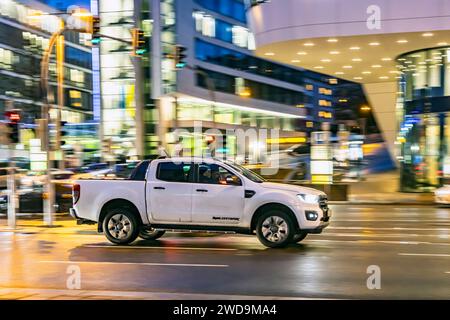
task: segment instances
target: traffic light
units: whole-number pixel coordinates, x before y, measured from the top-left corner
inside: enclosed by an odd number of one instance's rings
[[[146,38],[144,34],[144,31],[136,28],[135,28],[133,29],[132,30],[132,49],[133,47],[132,55],[142,55],[146,53],[147,51],[147,43]]]
[[[67,123],[67,121],[61,121],[60,124],[60,146],[62,146],[66,144],[66,140],[65,142],[64,137],[68,135],[68,133],[65,127],[65,126]]]
[[[187,64],[184,60],[187,56],[186,56],[185,52],[187,49],[187,48],[181,45],[176,45],[175,48],[175,65],[176,69],[180,69],[184,68]]]
[[[9,110],[11,111],[6,111],[4,115],[7,121],[8,135],[8,137],[9,143],[14,144],[19,143],[19,122],[21,118],[19,110]]]
[[[99,44],[101,40],[100,29],[100,18],[96,16],[95,16],[93,17],[92,18],[92,26],[91,31],[92,29],[92,34],[91,43],[95,45]]]

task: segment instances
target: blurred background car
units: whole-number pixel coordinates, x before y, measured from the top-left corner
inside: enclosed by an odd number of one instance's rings
[[[450,205],[450,184],[447,184],[442,187],[435,190],[434,193],[435,199],[435,203],[443,205]]]

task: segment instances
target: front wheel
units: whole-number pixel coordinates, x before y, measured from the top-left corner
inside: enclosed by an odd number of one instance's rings
[[[152,228],[150,229],[142,229],[139,234],[139,236],[141,239],[148,240],[155,240],[161,237],[165,234],[165,231],[163,230],[159,231]]]
[[[103,228],[105,235],[109,241],[115,244],[128,244],[134,241],[137,237],[139,233],[140,227],[138,220],[134,214],[125,208],[116,208],[107,213],[103,222]]]
[[[294,234],[294,225],[291,218],[289,214],[283,211],[279,210],[270,210],[260,216],[257,222],[256,229],[256,233],[259,240],[262,244],[268,247],[272,248],[276,248],[283,247],[287,245],[292,241]]]

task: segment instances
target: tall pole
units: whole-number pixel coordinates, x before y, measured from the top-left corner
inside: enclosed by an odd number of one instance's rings
[[[48,47],[44,53],[41,63],[41,89],[43,101],[42,114],[42,118],[45,122],[44,126],[48,127],[43,130],[44,134],[43,138],[42,147],[46,152],[46,160],[47,164],[45,181],[44,186],[44,224],[50,227],[53,225],[54,217],[55,191],[51,179],[51,166],[52,166],[50,154],[51,154],[50,150],[49,127],[51,121],[49,110],[50,112],[50,106],[48,96],[49,96],[48,75],[48,66],[52,50],[58,37],[60,36],[64,29],[63,25],[60,30],[52,34],[51,39],[50,37]]]
[[[143,69],[142,58],[136,56],[134,52],[133,52],[131,57],[134,68],[135,78],[135,114],[136,136],[136,144],[135,146],[138,159],[143,159],[145,155],[145,148],[144,109],[145,100],[144,95],[144,78]],[[134,0],[134,20],[136,28],[140,28],[141,16],[142,0]]]
[[[14,149],[15,145],[11,140],[9,143],[9,163],[7,173],[7,190],[9,190],[8,195],[8,205],[7,210],[8,224],[9,228],[14,229],[16,228],[16,210],[17,206],[16,187],[15,175],[16,175],[15,163],[13,159],[14,157]],[[6,108],[8,110],[14,110],[13,101],[8,101]]]
[[[60,34],[57,38],[56,43],[57,75],[57,101],[56,124],[56,136],[55,151],[60,152],[59,169],[64,170],[65,168],[64,152],[61,148],[61,115],[64,104],[64,86],[63,88],[64,80],[64,36]]]

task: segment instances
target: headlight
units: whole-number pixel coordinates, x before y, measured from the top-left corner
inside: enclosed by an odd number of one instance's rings
[[[304,202],[310,204],[317,204],[319,201],[319,196],[315,195],[305,194],[298,194],[299,199]]]

